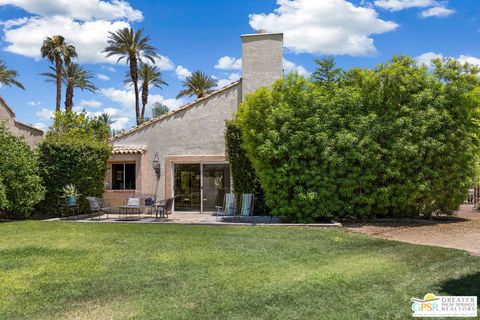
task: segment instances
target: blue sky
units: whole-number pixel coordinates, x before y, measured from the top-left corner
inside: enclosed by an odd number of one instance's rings
[[[336,57],[339,67],[348,68],[355,66],[370,67],[387,60],[394,54],[408,54],[423,62],[438,56],[448,56],[480,65],[480,0],[303,0],[210,0],[206,1],[190,0],[125,1],[115,0],[0,0],[1,58],[12,69],[19,71],[21,81],[26,87],[25,91],[15,88],[1,87],[0,93],[15,111],[19,120],[44,128],[48,127],[55,100],[55,89],[53,84],[45,82],[39,74],[48,70],[49,62],[38,57],[43,37],[61,34],[77,47],[80,63],[95,74],[94,82],[101,90],[95,94],[76,91],[74,102],[77,110],[84,109],[92,115],[107,112],[116,120],[115,127],[127,129],[134,124],[133,92],[122,84],[127,66],[105,59],[101,51],[105,45],[108,32],[123,27],[144,28],[161,56],[157,63],[169,85],[161,90],[156,88],[151,89],[151,102],[159,101],[175,108],[189,101],[185,99],[176,100],[175,96],[181,88],[181,81],[189,72],[199,69],[218,78],[220,85],[225,85],[241,76],[240,64],[241,52],[240,34],[253,33],[260,29],[285,33],[284,66],[287,71],[295,70],[306,75],[314,70],[313,58],[328,54]]]

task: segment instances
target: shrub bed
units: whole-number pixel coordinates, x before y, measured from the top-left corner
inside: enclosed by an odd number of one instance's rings
[[[240,128],[234,121],[227,121],[225,134],[227,158],[230,164],[234,192],[239,194],[246,193],[250,193],[254,194],[254,215],[265,215],[270,213],[266,206],[264,193],[250,160],[247,156],[245,151],[242,147],[242,140]]]
[[[452,213],[464,200],[475,173],[479,150],[479,119],[480,95],[478,69],[452,60],[436,61],[431,71],[407,57],[394,57],[391,61],[372,69],[353,69],[330,81],[313,83],[297,75],[290,75],[274,84],[272,89],[262,88],[248,96],[241,106],[235,121],[242,133],[243,146],[265,191],[267,204],[275,215],[282,216],[292,221],[310,222],[322,219],[352,215],[360,217],[408,217],[422,215],[429,216],[435,213]]]
[[[14,219],[19,219],[28,218],[33,208],[44,197],[44,189],[42,185],[42,181],[38,173],[37,158],[27,144],[21,139],[11,134],[2,122],[0,124],[0,210],[7,218]]]

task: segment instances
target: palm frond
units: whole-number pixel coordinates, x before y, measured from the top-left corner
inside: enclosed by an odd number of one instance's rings
[[[182,82],[182,85],[186,88],[178,93],[177,98],[185,96],[196,96],[199,98],[211,93],[212,93],[217,85],[217,80],[212,77],[207,75],[200,70],[195,71]]]
[[[17,80],[16,79],[19,75],[17,71],[13,70],[9,70],[6,65],[1,59],[0,61],[0,84],[10,87],[13,85],[18,87],[22,89],[26,89],[25,88],[22,83],[21,83]]]

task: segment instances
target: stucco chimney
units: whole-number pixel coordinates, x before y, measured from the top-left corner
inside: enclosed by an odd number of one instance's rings
[[[270,86],[279,78],[283,77],[283,55],[282,51],[283,43],[283,33],[260,33],[258,34],[249,34],[241,36],[242,40],[242,100],[248,94],[263,86]]]

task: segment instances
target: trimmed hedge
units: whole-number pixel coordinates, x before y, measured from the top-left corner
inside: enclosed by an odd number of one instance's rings
[[[86,196],[101,196],[104,186],[104,179],[107,168],[106,163],[111,153],[111,149],[106,142],[79,137],[74,137],[67,135],[52,134],[47,136],[45,140],[39,147],[39,160],[40,170],[47,192],[44,201],[40,207],[44,213],[59,214],[59,204],[64,201],[62,189],[66,184],[72,184],[76,186],[81,196],[81,209],[85,210],[87,207]]]
[[[452,213],[464,200],[475,173],[479,152],[480,89],[477,68],[450,60],[436,61],[432,72],[409,57],[394,57],[391,61],[372,69],[353,69],[326,84],[315,84],[297,75],[290,75],[274,84],[272,89],[262,88],[249,95],[241,106],[235,120],[242,133],[243,145],[265,191],[267,203],[275,215],[282,216],[292,221],[309,222],[349,215],[360,217],[394,217],[429,216],[436,213]]]
[[[38,173],[37,158],[27,144],[21,139],[11,134],[5,126],[3,122],[0,123],[0,211],[7,215],[8,218],[15,219],[21,219],[29,217],[34,206],[43,199],[44,194],[44,190],[41,179]]]
[[[240,128],[236,124],[234,121],[227,121],[226,124],[225,136],[227,157],[230,164],[234,192],[241,194],[244,193],[251,193],[255,195],[254,206],[254,215],[264,215],[270,213],[266,206],[264,193],[257,176],[250,161],[247,156],[245,151],[242,147],[242,140]]]

